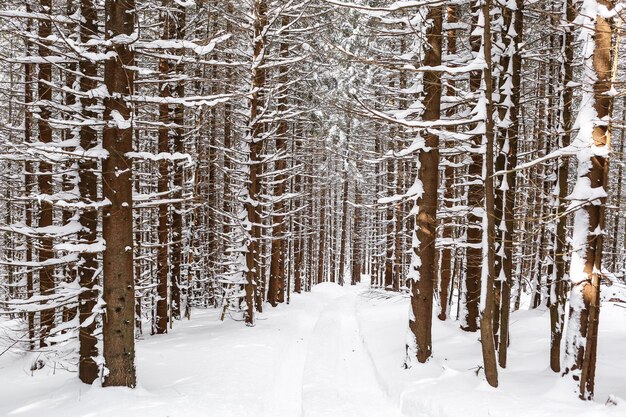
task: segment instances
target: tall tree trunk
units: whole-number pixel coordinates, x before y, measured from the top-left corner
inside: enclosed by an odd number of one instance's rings
[[[347,239],[348,225],[347,221],[348,217],[348,195],[349,187],[347,171],[346,169],[343,176],[342,205],[341,234],[340,243],[339,270],[338,283],[343,286],[344,282],[345,269],[347,245],[348,245]]]
[[[514,214],[515,208],[516,172],[511,170],[517,166],[517,161],[519,126],[519,114],[521,71],[522,58],[519,48],[523,40],[523,0],[516,0],[516,5],[514,9],[507,7],[505,11],[505,20],[513,31],[509,29],[506,36],[510,37],[508,47],[514,49],[508,65],[510,69],[506,69],[511,81],[510,107],[508,111],[508,125],[505,132],[506,138],[500,149],[501,154],[504,158],[504,168],[508,171],[503,179],[507,185],[501,183],[500,188],[503,195],[503,216],[504,230],[501,234],[502,240],[502,251],[497,250],[504,255],[498,264],[496,260],[496,265],[501,265],[501,271],[496,270],[494,277],[498,282],[500,303],[499,320],[499,329],[494,329],[498,334],[498,360],[501,367],[505,368],[507,361],[507,349],[509,341],[509,328],[511,296],[511,287],[513,283],[513,245],[515,222]]]
[[[444,215],[442,227],[443,247],[441,251],[441,264],[439,276],[439,311],[438,318],[445,321],[448,316],[449,303],[448,302],[450,294],[452,291],[451,283],[452,277],[452,256],[453,248],[452,243],[453,233],[451,211],[454,204],[454,166],[450,156],[449,156],[444,169],[444,177],[442,181],[444,190],[444,200],[445,208],[449,209]],[[447,35],[447,51],[448,55],[453,55],[457,53],[457,34],[455,29],[449,29]],[[458,23],[457,9],[456,5],[447,6],[447,24],[452,25]],[[448,82],[447,96],[455,96],[455,80],[451,78]],[[453,116],[454,110],[448,110],[447,116]],[[447,146],[451,149],[453,142]]]
[[[409,274],[413,281],[411,288],[411,310],[409,326],[413,338],[407,346],[407,366],[415,359],[422,363],[426,362],[432,353],[432,330],[433,287],[437,277],[436,251],[435,247],[436,239],[438,196],[439,137],[436,133],[426,132],[424,137],[426,149],[420,149],[418,179],[422,184],[423,193],[416,201],[418,212],[415,218],[413,245],[413,255]],[[426,33],[426,42],[424,54],[424,66],[441,66],[443,6],[430,6],[425,20],[431,23]],[[423,76],[424,92],[424,121],[435,121],[440,119],[442,85],[441,84],[441,73],[434,71],[425,71]]]
[[[394,239],[396,215],[396,210],[395,205],[389,205],[385,207],[384,238],[385,245],[384,252],[384,288],[389,291],[393,290],[394,272]],[[395,164],[393,158],[388,158],[386,164],[386,174],[384,192],[388,194],[390,189],[396,192],[392,187],[395,182],[394,178]],[[392,139],[388,150],[392,153],[395,151],[395,142],[397,141],[398,131],[397,127],[392,127],[390,136]],[[395,83],[392,81],[389,87],[390,91],[394,91]]]
[[[108,372],[105,376],[104,385],[134,387],[136,383],[134,356],[134,309],[133,238],[132,191],[132,161],[125,155],[132,150],[133,116],[133,109],[127,98],[134,92],[135,72],[127,67],[135,65],[133,48],[125,41],[112,42],[107,48],[110,57],[105,61],[104,82],[110,94],[105,100],[103,148],[109,153],[103,163],[103,197],[109,201],[103,212],[103,236],[106,243],[104,254],[104,282],[103,295],[106,306],[106,315],[103,321],[104,359]],[[136,14],[134,0],[105,0],[105,32],[107,40],[113,40],[132,35],[135,30]]]
[[[491,20],[490,16],[491,0],[486,0],[482,7],[482,18],[484,23],[483,34],[483,48],[486,65],[483,74],[485,87],[486,115],[485,126],[486,130],[484,143],[485,147],[484,171],[485,197],[483,228],[483,249],[486,253],[486,263],[482,263],[482,284],[480,316],[480,328],[482,352],[484,368],[487,381],[492,387],[498,387],[498,377],[493,326],[495,259],[495,250],[494,182],[493,178],[494,158],[494,124],[493,117],[494,107],[493,102],[491,60]]]
[[[27,62],[24,66],[24,102],[28,104],[33,101],[33,64]],[[30,198],[33,191],[35,179],[33,173],[33,163],[27,160],[24,164],[24,181],[25,185],[24,190],[26,198]],[[31,141],[32,135],[32,123],[33,119],[31,110],[26,106],[24,117],[24,141],[27,145]],[[28,312],[27,316],[29,343],[30,350],[35,349],[35,312]],[[25,207],[25,224],[28,228],[33,226],[33,202],[27,201]],[[26,289],[28,298],[34,296],[33,276],[34,276],[32,269],[28,269],[26,273]],[[25,261],[30,263],[33,259],[33,241],[26,236],[25,241],[26,246]],[[25,49],[27,54],[32,53],[32,44],[27,38],[25,41]],[[28,18],[27,25],[27,32],[32,31],[32,21]],[[28,13],[32,12],[31,6],[28,3],[25,8]]]
[[[276,184],[274,188],[273,199],[275,200],[273,214],[271,220],[273,227],[272,235],[268,289],[268,302],[273,306],[284,301],[285,259],[286,244],[285,233],[285,220],[284,211],[286,206],[283,198],[288,178],[286,171],[287,166],[286,161],[288,122],[285,120],[288,102],[288,84],[289,78],[287,65],[282,65],[279,70],[279,80],[281,92],[278,101],[278,117],[281,118],[276,134],[276,153],[278,158],[275,164],[275,169],[278,173],[276,177]],[[280,44],[280,60],[287,61],[289,57],[289,44],[285,41]],[[288,16],[282,16],[282,26],[287,27],[290,21]]]
[[[618,164],[617,181],[617,188],[615,194],[615,200],[616,213],[614,217],[614,222],[612,236],[612,245],[611,254],[612,258],[611,263],[613,271],[617,272],[620,271],[619,262],[621,256],[619,244],[621,239],[620,228],[620,224],[622,204],[622,193],[623,164]],[[623,157],[625,148],[626,131],[622,126],[620,133],[620,141],[618,153]],[[626,120],[626,98],[624,98],[622,102],[622,115],[621,120]]]
[[[52,101],[52,89],[50,85],[52,81],[52,65],[48,63],[39,63],[38,92],[39,101],[44,103]],[[52,143],[52,131],[49,121],[51,114],[48,104],[44,104],[39,107],[38,123],[39,143]],[[40,162],[38,180],[39,193],[43,196],[51,196],[53,192],[53,187],[51,171],[53,166],[48,162]],[[55,292],[54,266],[46,265],[39,270],[40,292],[42,296],[49,296]],[[55,308],[44,308],[40,314],[40,347],[48,346],[46,339],[54,323]],[[41,40],[39,44],[39,56],[45,61],[49,53],[49,48],[50,41],[46,39],[51,35],[51,21],[43,18],[39,23],[38,35]],[[53,223],[53,207],[51,201],[43,198],[40,203],[40,208],[38,228],[51,227]],[[39,250],[39,262],[44,263],[53,258],[53,238],[44,235],[41,239]],[[51,14],[52,0],[40,0],[40,13]]]
[[[294,280],[294,292],[300,294],[302,290],[302,272],[303,268],[304,241],[302,233],[304,221],[303,210],[297,208],[295,201],[294,200],[293,209],[299,211],[293,222],[293,248],[294,264],[293,268]],[[301,175],[297,174],[294,179],[293,184],[294,193],[298,195],[303,187],[300,185],[302,180]],[[297,141],[293,144],[295,149]]]
[[[362,232],[362,199],[358,179],[355,183],[354,198],[354,206],[353,210],[354,224],[351,234],[352,250],[351,261],[351,285],[355,285],[360,282],[362,272],[362,266],[363,264],[361,251],[362,241],[365,238],[366,234]]]
[[[63,95],[63,104],[69,108],[76,108],[77,96],[74,92],[77,79],[77,62],[73,61],[66,64],[63,73],[65,80],[65,91]],[[67,160],[62,165],[63,173],[61,177],[62,186],[61,190],[69,196],[74,190],[78,175],[76,170],[77,166],[76,162],[72,160]],[[75,262],[69,262],[61,268],[64,283],[69,286],[75,285],[77,283],[77,274]],[[64,150],[68,152],[73,152],[77,149],[72,140],[79,130],[75,128],[62,130],[62,140],[71,142],[69,146],[64,146]],[[62,317],[63,322],[70,322],[78,315],[77,306],[74,303],[63,306]],[[71,222],[76,210],[72,207],[62,207],[62,225],[67,225]],[[67,16],[73,16],[78,11],[73,0],[66,0],[65,8]],[[77,33],[77,24],[71,23],[66,26],[69,33]],[[64,119],[68,120],[74,116],[72,114],[64,115]],[[66,239],[77,239],[77,234],[72,236],[67,236]]]
[[[173,205],[172,216],[172,246],[171,250],[170,303],[171,314],[170,323],[172,318],[179,320],[181,316],[181,276],[183,257],[183,202],[182,204],[184,182],[183,161],[174,161],[173,171],[174,175],[174,190],[173,197],[175,201]],[[174,124],[174,152],[181,154],[185,153],[184,142],[184,105],[176,104],[174,108],[173,120]],[[171,35],[179,40],[183,40],[185,36],[186,16],[186,8],[179,4],[176,9],[177,13],[171,18]],[[182,99],[185,95],[185,88],[184,81],[178,81],[175,90],[177,98]],[[175,65],[175,72],[181,76],[184,74],[184,64],[181,58]]]
[[[79,281],[82,291],[79,295],[79,321],[81,325],[79,331],[80,356],[79,363],[79,379],[89,385],[98,377],[98,366],[95,360],[98,354],[95,317],[97,313],[94,309],[97,303],[98,290],[94,289],[96,282],[96,272],[99,267],[99,263],[95,251],[80,252],[78,263],[78,271]],[[98,198],[98,179],[97,175],[98,163],[92,159],[80,159],[79,164],[79,181],[78,185],[81,199],[86,205],[80,215],[80,221],[82,228],[78,235],[79,240],[84,243],[92,245],[97,243],[98,237],[98,211],[95,205]],[[92,0],[81,0],[80,5],[81,12],[80,35],[80,42],[85,44],[98,36],[98,16]],[[81,59],[79,63],[80,77],[80,92],[86,92],[95,89],[98,84],[98,69],[96,63],[87,59]],[[96,129],[87,124],[80,128],[80,145],[83,150],[87,151],[98,145]],[[95,120],[97,116],[93,109],[98,100],[84,95],[80,100],[82,111],[82,116],[87,120]],[[92,47],[90,52],[94,52]]]
[[[561,372],[561,343],[564,327],[566,295],[566,266],[565,251],[567,246],[566,235],[565,199],[568,194],[568,158],[561,158],[558,162],[556,176],[558,197],[556,213],[556,232],[553,257],[555,265],[549,300],[551,337],[550,346],[550,367],[555,372]],[[573,90],[570,84],[573,80],[573,35],[571,23],[574,19],[575,12],[572,0],[565,0],[564,31],[561,41],[562,56],[561,61],[561,78],[560,116],[561,124],[560,147],[562,148],[570,145],[571,138],[572,116],[571,108],[572,104]]]
[[[579,384],[580,399],[589,400],[594,396],[594,389],[600,302],[600,282],[603,235],[605,228],[605,210],[607,190],[608,156],[610,145],[610,128],[606,121],[611,117],[612,95],[608,93],[612,86],[612,28],[610,22],[598,12],[599,4],[613,10],[613,2],[604,0],[585,0],[580,10],[584,20],[582,38],[585,45],[585,73],[583,81],[583,102],[578,119],[580,129],[574,145],[578,145],[579,174],[572,196],[573,203],[583,206],[575,213],[574,222],[573,251],[571,260],[570,277],[572,282],[564,374],[570,374]]]
[[[320,202],[319,231],[319,241],[318,260],[317,258],[318,265],[317,278],[316,283],[318,284],[324,281],[325,276],[324,275],[325,252],[326,228],[326,212],[327,208],[326,197],[327,190],[321,190],[320,195]]]
[[[168,293],[170,269],[169,258],[169,204],[165,202],[158,205],[158,228],[157,232],[158,238],[157,267],[157,294],[155,327],[154,331],[158,334],[167,333],[169,318],[169,300]],[[170,107],[167,101],[171,96],[171,86],[169,82],[171,67],[167,58],[160,58],[158,67],[160,80],[159,90],[160,96],[163,100],[159,103],[158,153],[167,153],[169,149],[169,133],[171,121],[170,114]],[[174,25],[171,18],[171,0],[162,0],[161,24],[163,28],[162,40],[168,40],[173,38],[173,29]],[[158,161],[159,169],[159,175],[157,183],[157,191],[163,200],[169,191],[169,160],[163,159]]]
[[[261,154],[263,145],[262,136],[264,128],[260,120],[265,105],[263,90],[266,80],[266,74],[262,64],[266,49],[267,5],[266,0],[255,0],[253,7],[254,21],[254,43],[252,75],[252,92],[250,100],[250,120],[249,137],[246,139],[249,143],[248,175],[247,182],[247,197],[243,203],[247,214],[248,229],[248,238],[246,252],[246,283],[245,287],[247,308],[246,317],[246,324],[250,326],[254,325],[254,311],[258,308],[257,303],[258,283],[263,281],[261,266],[261,208],[258,200],[260,192]]]
[[[472,161],[468,169],[468,179],[467,203],[469,212],[467,216],[466,245],[466,271],[462,304],[465,306],[465,313],[461,320],[461,328],[466,331],[473,332],[478,331],[479,309],[479,302],[481,295],[481,282],[483,251],[482,246],[482,218],[484,190],[482,178],[483,170],[483,156],[481,152],[481,144],[482,138],[479,134],[472,138],[473,149],[471,156]],[[478,26],[477,16],[478,12],[473,8],[475,16],[472,25],[473,30],[470,39],[470,44],[473,54],[478,55],[481,49],[481,36],[474,29]],[[480,89],[482,71],[471,71],[470,76],[470,90],[475,93]]]

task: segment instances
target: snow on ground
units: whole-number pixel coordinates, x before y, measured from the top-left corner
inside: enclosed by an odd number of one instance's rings
[[[611,303],[604,303],[600,321],[596,389],[596,400],[587,404],[577,398],[577,387],[569,377],[563,379],[549,369],[549,313],[547,309],[523,310],[511,313],[511,339],[507,369],[499,369],[499,386],[496,390],[487,384],[481,371],[482,359],[478,333],[473,334],[461,331],[457,321],[442,322],[433,318],[433,356],[427,364],[417,365],[407,371],[400,366],[404,354],[396,341],[406,336],[406,323],[401,317],[407,317],[408,299],[395,295],[385,298],[361,297],[358,313],[359,327],[383,389],[407,416],[432,417],[462,416],[467,417],[541,417],[564,416],[573,417],[626,416],[626,359],[622,351],[626,343],[626,309]],[[610,395],[616,396],[617,405],[604,405]]]
[[[365,286],[343,288],[329,283],[314,287],[312,294],[294,295],[292,304],[272,309],[252,329],[230,319],[220,323],[217,311],[196,310],[192,321],[182,321],[167,335],[147,336],[137,344],[138,387],[134,389],[90,387],[78,382],[76,374],[47,366],[31,375],[30,367],[37,355],[9,353],[0,356],[0,416],[93,417],[194,417],[298,417],[387,417],[558,416],[626,416],[626,404],[618,399],[619,405],[603,405],[609,394],[626,399],[626,359],[621,351],[626,344],[626,309],[605,302],[601,316],[596,403],[584,403],[577,399],[571,382],[552,373],[548,366],[549,321],[546,311],[521,311],[513,314],[509,368],[501,371],[499,389],[490,388],[476,372],[481,362],[478,334],[463,333],[455,322],[442,323],[435,319],[433,348],[435,355],[429,363],[406,370],[402,368],[408,311],[408,297],[369,291]]]

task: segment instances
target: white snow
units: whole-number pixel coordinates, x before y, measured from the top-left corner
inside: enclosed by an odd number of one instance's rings
[[[548,364],[549,336],[549,313],[543,309],[514,312],[511,319],[511,343],[508,368],[500,371],[500,388],[488,387],[477,367],[482,363],[478,335],[461,331],[456,321],[441,322],[434,317],[433,334],[433,357],[427,364],[416,364],[409,370],[403,368],[409,296],[382,291],[369,291],[366,285],[356,287],[321,284],[309,294],[293,294],[291,304],[268,309],[251,328],[231,319],[220,322],[218,310],[194,310],[190,321],[180,321],[168,335],[144,336],[137,344],[138,387],[134,389],[88,386],[79,382],[75,373],[50,365],[31,373],[30,367],[40,354],[7,352],[0,356],[0,416],[179,417],[207,416],[222,417],[353,417],[449,417],[497,416],[514,417],[557,416],[614,417],[626,415],[624,400],[626,396],[626,364],[622,351],[626,341],[623,324],[626,319],[626,309],[610,302],[604,302],[600,325],[596,401],[584,402],[578,399],[572,381],[550,371]],[[13,322],[0,322],[0,353],[4,350],[5,337],[1,335]],[[617,405],[604,405],[610,394]]]

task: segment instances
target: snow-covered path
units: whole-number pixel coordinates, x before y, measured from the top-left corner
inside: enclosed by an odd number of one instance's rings
[[[378,384],[373,366],[365,349],[356,316],[356,293],[351,291],[330,303],[321,313],[309,342],[304,371],[302,408],[304,417],[361,417],[365,416],[378,417],[398,417],[402,415],[382,392]]]
[[[367,292],[367,286],[345,287],[326,283],[314,287],[311,293],[293,296],[292,304],[269,308],[252,329],[230,318],[221,323],[218,310],[194,310],[192,321],[180,321],[168,335],[146,336],[137,343],[138,388],[134,389],[88,386],[79,382],[75,373],[63,370],[61,362],[31,373],[30,368],[40,353],[17,354],[9,353],[0,356],[0,417],[375,417],[491,417],[539,417],[565,415],[569,417],[624,417],[626,403],[625,363],[623,359],[625,308],[604,302],[599,345],[596,401],[583,403],[577,398],[572,381],[553,373],[547,366],[549,313],[544,309],[518,311],[512,314],[510,367],[500,370],[500,385],[498,389],[489,388],[479,370],[482,360],[478,335],[460,331],[457,322],[433,320],[434,356],[428,362],[407,370],[402,368],[409,301],[407,295],[380,291]],[[0,321],[0,351],[4,350],[3,325]]]
[[[137,344],[138,387],[133,389],[89,387],[78,382],[75,374],[46,367],[30,377],[27,370],[34,359],[32,355],[0,357],[0,416],[73,416],[191,417],[195,416],[228,417],[313,417],[322,416],[345,417],[401,417],[382,392],[376,380],[373,366],[365,350],[355,315],[359,288],[322,284],[310,294],[295,296],[292,304],[268,309],[267,315],[259,320],[255,328],[246,328],[242,323],[229,320],[220,323],[216,311],[196,311],[192,321],[182,321],[167,335],[147,336]]]

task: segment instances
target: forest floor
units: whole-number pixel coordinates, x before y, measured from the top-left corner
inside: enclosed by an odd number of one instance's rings
[[[406,371],[403,367],[409,301],[407,296],[369,290],[365,285],[354,287],[323,284],[314,288],[311,294],[293,295],[291,304],[271,309],[251,329],[233,320],[220,321],[217,310],[194,310],[193,320],[178,322],[169,335],[146,336],[137,343],[138,388],[134,389],[87,386],[78,381],[76,374],[50,364],[34,372],[29,371],[38,354],[8,352],[0,356],[0,416],[173,417],[322,417],[456,417],[489,416],[494,417],[585,416],[622,417],[626,415],[626,329],[626,308],[605,301],[600,326],[596,401],[584,403],[577,399],[573,382],[550,371],[548,366],[549,316],[545,309],[517,311],[512,316],[509,368],[500,371],[500,387],[496,390],[487,385],[480,370],[481,356],[478,335],[461,332],[456,321],[442,322],[434,318],[433,359]]]

